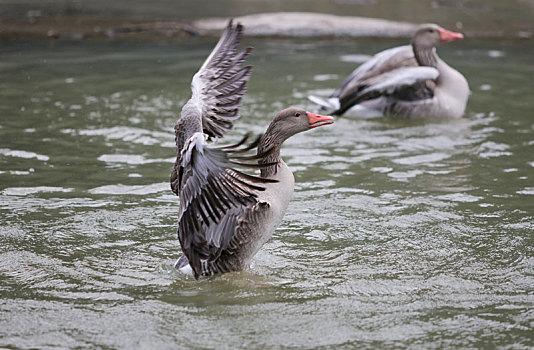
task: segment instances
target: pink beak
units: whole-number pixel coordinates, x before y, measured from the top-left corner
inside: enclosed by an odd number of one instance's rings
[[[309,122],[310,128],[313,128],[333,123],[334,119],[332,116],[326,116],[320,115],[310,112],[306,112],[307,115],[309,119]]]
[[[464,37],[462,33],[459,33],[446,30],[442,28],[440,30],[440,38],[441,42],[449,42],[461,39],[465,38]]]

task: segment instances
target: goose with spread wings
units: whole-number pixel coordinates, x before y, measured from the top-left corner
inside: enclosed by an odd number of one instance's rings
[[[239,117],[239,110],[252,67],[242,65],[252,49],[236,50],[243,31],[243,26],[230,21],[213,50],[191,81],[192,97],[183,107],[180,118],[175,125],[175,138],[177,149],[177,158],[171,174],[171,189],[180,199],[178,219],[178,237],[183,254],[174,267],[184,272],[191,272],[196,279],[203,276],[242,270],[248,266],[252,258],[272,234],[282,219],[293,191],[294,176],[280,156],[280,149],[283,142],[294,134],[334,122],[332,117],[319,115],[296,108],[289,108],[277,113],[265,132],[247,146],[249,134],[236,144],[222,147],[214,145],[211,141],[222,136],[233,128],[233,124]],[[248,174],[242,168],[259,168],[260,174]]]
[[[321,106],[321,111],[329,111],[336,116],[347,113],[365,116],[389,115],[407,118],[430,118],[434,117],[459,118],[464,113],[469,94],[468,82],[463,75],[443,61],[436,53],[435,47],[441,42],[449,42],[463,38],[462,34],[449,31],[435,24],[425,24],[418,27],[414,34],[411,44],[388,49],[377,54],[354,70],[327,99],[316,96],[308,96],[311,101]]]

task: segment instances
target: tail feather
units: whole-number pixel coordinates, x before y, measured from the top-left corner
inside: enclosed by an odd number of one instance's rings
[[[331,97],[327,98],[322,97],[313,95],[309,95],[308,98],[310,101],[320,106],[320,111],[330,113],[339,109],[340,105],[339,103],[339,99],[335,97]]]

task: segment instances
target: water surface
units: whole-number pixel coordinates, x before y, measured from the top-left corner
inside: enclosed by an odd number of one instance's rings
[[[440,47],[441,56],[467,76],[472,92],[464,119],[452,121],[415,122],[383,118],[372,119],[340,118],[332,125],[297,135],[286,143],[282,154],[296,176],[296,190],[282,224],[260,252],[249,270],[199,282],[175,272],[171,266],[180,254],[175,232],[178,200],[169,189],[168,180],[174,156],[173,123],[189,95],[189,81],[211,49],[215,39],[194,39],[178,43],[104,42],[35,42],[4,45],[0,50],[0,247],[0,346],[16,348],[392,348],[496,347],[527,348],[534,346],[534,235],[534,135],[532,89],[534,48],[521,42],[467,41]],[[248,40],[243,44],[257,47],[249,61],[255,66],[239,122],[227,141],[234,141],[246,132],[262,133],[276,111],[294,104],[313,109],[304,96],[310,93],[327,93],[366,56],[401,42],[364,40],[358,41]]]

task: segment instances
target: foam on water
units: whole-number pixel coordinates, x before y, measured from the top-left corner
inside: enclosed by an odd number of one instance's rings
[[[166,182],[160,183],[145,185],[122,185],[124,184],[108,185],[102,186],[90,189],[88,192],[92,194],[100,194],[123,195],[143,195],[152,194],[160,192],[169,191],[170,185]]]
[[[37,154],[37,153],[19,150],[12,150],[4,148],[0,149],[0,154],[7,156],[28,159],[36,158],[38,160],[43,161],[47,161],[51,158],[50,157],[46,155]]]

